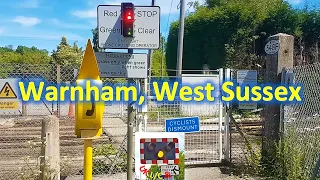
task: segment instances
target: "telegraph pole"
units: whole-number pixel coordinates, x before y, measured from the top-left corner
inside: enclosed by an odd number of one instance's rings
[[[148,52],[148,58],[147,63],[148,61],[148,66],[147,66],[149,71],[148,72],[148,78],[146,83],[149,83],[149,86],[146,86],[148,88],[149,87],[150,90],[151,75],[152,67],[152,58],[153,50],[149,49]],[[155,6],[156,0],[152,0],[151,5],[151,6]],[[149,93],[151,92],[149,91],[148,95],[150,95]],[[148,92],[148,90],[147,88],[147,92]]]
[[[180,0],[180,20],[179,29],[178,40],[177,57],[177,71],[176,75],[179,77],[181,77],[182,71],[182,64],[183,50],[183,46],[184,30],[184,26],[185,8],[185,2],[184,0]]]
[[[149,57],[148,61],[149,67],[150,69],[149,74],[151,78],[151,74],[152,62],[152,56],[153,50],[149,49],[149,53],[148,51],[149,55],[148,59]],[[152,0],[151,6],[155,6],[155,1],[157,0]]]

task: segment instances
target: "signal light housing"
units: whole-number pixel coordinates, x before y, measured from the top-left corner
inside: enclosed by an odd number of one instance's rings
[[[121,31],[123,36],[126,37],[133,37],[134,21],[134,5],[131,3],[122,3],[121,6]]]
[[[178,139],[176,138],[143,138],[141,139],[140,140],[140,156],[141,164],[178,164],[179,162],[179,150]]]

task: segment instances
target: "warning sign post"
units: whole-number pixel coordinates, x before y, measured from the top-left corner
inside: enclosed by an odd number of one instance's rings
[[[17,99],[17,96],[12,88],[8,82],[6,82],[3,86],[0,92],[0,97],[1,99],[6,98],[4,99],[10,98]]]

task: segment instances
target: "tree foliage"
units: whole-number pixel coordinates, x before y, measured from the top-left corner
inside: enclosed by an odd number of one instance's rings
[[[55,63],[61,65],[65,66],[70,65],[78,65],[81,63],[83,54],[84,52],[82,49],[77,46],[77,42],[74,42],[73,46],[69,45],[67,42],[67,41],[66,37],[62,37],[61,40],[60,44],[57,46],[57,50],[55,50],[52,52],[52,56]]]
[[[98,40],[98,29],[96,26],[96,28],[91,30],[91,31],[93,35],[93,48],[95,52],[103,52],[104,50],[100,48],[99,49]]]
[[[237,68],[254,68],[258,63],[263,63],[264,47],[267,38],[272,35],[279,33],[285,33],[294,35],[296,40],[301,40],[306,47],[303,49],[309,49],[313,47],[313,52],[318,49],[319,37],[319,28],[320,14],[318,10],[309,11],[306,9],[302,10],[294,9],[287,3],[281,0],[270,0],[266,1],[256,0],[206,0],[205,6],[198,6],[195,13],[187,15],[185,19],[185,28],[183,58],[183,69],[196,70],[202,69],[203,64],[208,64],[211,69],[217,69],[226,66]],[[176,21],[171,24],[167,42],[166,55],[166,63],[169,69],[176,69],[177,45],[178,40],[179,22]],[[311,59],[317,59],[318,52],[313,54]],[[301,45],[297,44],[298,50]]]
[[[27,47],[20,44],[15,50],[12,45],[10,45],[4,47],[0,47],[0,63],[14,63],[37,64],[45,64],[54,63],[62,65],[79,65],[82,59],[83,53],[85,51],[78,47],[77,42],[74,42],[73,46],[69,45],[67,41],[66,37],[61,37],[61,41],[56,50],[53,50],[51,57],[46,49],[39,49],[33,46],[31,47]]]
[[[156,50],[154,50],[152,55],[151,62],[152,60],[151,67],[151,75],[155,77],[167,76],[167,69],[166,65],[165,52],[166,42],[164,37],[162,36],[161,35],[160,42],[160,48]]]
[[[74,69],[78,68],[82,60],[83,54],[83,49],[78,47],[77,42],[74,42],[72,46],[67,43],[66,37],[62,37],[57,49],[53,51],[51,55],[49,55],[48,51],[44,49],[39,49],[33,46],[31,47],[27,47],[20,44],[15,50],[12,44],[4,47],[0,47],[0,63],[14,63],[2,68],[1,76],[4,77],[8,76],[10,73],[17,77],[22,75],[19,73],[29,73],[34,76],[47,78],[45,79],[49,81],[53,82],[57,80],[57,66],[54,66],[58,64],[60,65],[60,77],[59,75],[61,81],[74,81],[73,73]],[[30,65],[21,65],[19,64],[32,64]],[[53,63],[54,65],[48,65]]]
[[[30,48],[25,46],[19,46],[14,50],[12,45],[8,45],[10,46],[0,47],[0,62],[3,63],[18,63],[37,64],[48,64],[52,58],[48,55],[48,51],[43,49],[39,49],[35,47],[34,46]]]

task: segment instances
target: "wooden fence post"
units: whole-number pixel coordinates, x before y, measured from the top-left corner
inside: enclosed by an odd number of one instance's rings
[[[293,59],[294,41],[294,37],[290,35],[281,33],[270,37],[269,40],[269,47],[266,46],[265,50],[268,53],[266,63],[266,70],[265,83],[270,83],[280,85],[281,81],[281,75],[283,68],[293,68]],[[279,141],[280,137],[280,104],[269,104],[271,103],[265,105],[265,108],[262,115],[264,124],[263,136],[262,151],[262,161],[264,165],[272,164],[275,156],[276,150],[276,145]]]
[[[60,180],[60,151],[59,130],[59,120],[56,116],[52,115],[50,115],[45,117],[42,121],[41,139],[42,141],[41,152],[40,169],[41,173],[40,178],[42,180]]]
[[[22,116],[26,116],[27,114],[27,103],[22,101]]]

